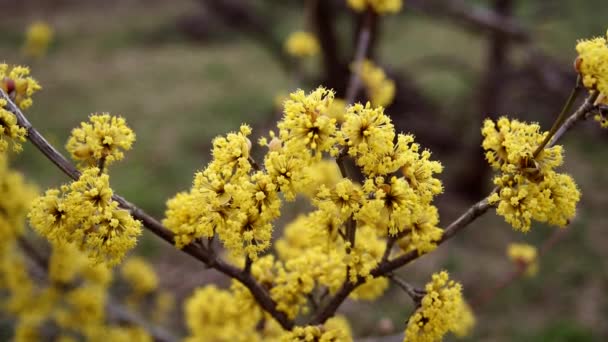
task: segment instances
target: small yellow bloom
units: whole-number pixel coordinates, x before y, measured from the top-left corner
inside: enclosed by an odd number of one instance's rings
[[[368,97],[373,106],[378,107],[388,107],[393,101],[395,93],[395,84],[393,80],[388,79],[384,71],[376,65],[370,60],[365,60],[359,65],[353,65],[354,72],[358,74],[367,92]]]
[[[125,261],[125,262],[121,267],[121,275],[134,291],[136,296],[141,296],[154,292],[158,287],[158,278],[152,266],[141,257],[131,257]]]
[[[53,30],[46,22],[39,21],[30,25],[27,29],[25,42],[23,47],[23,51],[25,55],[32,57],[39,58],[44,56],[48,50],[49,46],[53,39],[54,34]]]
[[[12,100],[20,109],[24,110],[30,107],[33,103],[32,97],[35,92],[39,91],[41,87],[36,80],[29,76],[30,72],[29,68],[21,66],[15,66],[11,68],[6,64],[0,63],[0,87]],[[1,106],[4,107],[6,103]]]
[[[25,128],[19,126],[15,115],[4,108],[7,103],[4,99],[0,99],[0,154],[5,152],[8,150],[9,142],[12,142],[13,151],[19,152],[23,149],[21,143],[26,140],[27,133]]]
[[[135,133],[127,126],[124,118],[113,116],[104,112],[104,114],[94,114],[90,116],[89,122],[85,123],[81,123],[81,127],[73,129],[71,136],[66,145],[66,149],[71,153],[72,158],[80,162],[80,167],[84,168],[98,165],[103,159],[105,167],[124,158],[124,151],[130,150],[135,139]]]
[[[347,0],[348,5],[354,10],[358,12],[362,12],[368,8],[370,8],[375,12],[379,14],[389,14],[396,13],[400,11],[402,7],[402,0]]]
[[[508,245],[507,254],[510,260],[515,263],[519,266],[526,269],[526,275],[531,276],[535,275],[538,271],[537,253],[537,249],[533,246],[528,244],[518,243],[513,243]]]
[[[348,322],[343,316],[338,316],[330,319],[322,325],[318,326],[297,326],[291,331],[284,334],[280,341],[283,342],[296,342],[300,341],[305,342],[311,341],[328,342],[340,341],[341,342],[352,342],[353,340]]]
[[[460,284],[450,280],[447,272],[443,271],[432,275],[432,281],[426,284],[425,290],[426,294],[421,301],[420,305],[416,311],[409,319],[405,333],[404,342],[431,342],[443,340],[444,335],[451,331],[460,336],[464,336],[468,334],[474,325],[474,318],[470,309],[464,300],[461,291],[462,287]]]
[[[582,81],[586,88],[599,91],[601,93],[608,94],[608,43],[606,38],[601,37],[579,41],[576,47],[576,49],[579,55],[576,64],[577,70],[582,77]]]
[[[290,34],[285,43],[285,50],[289,55],[300,58],[312,57],[318,54],[320,47],[316,37],[309,32],[302,31],[298,31]]]

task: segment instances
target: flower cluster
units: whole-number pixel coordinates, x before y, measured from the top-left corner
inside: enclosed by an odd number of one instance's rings
[[[29,68],[21,66],[10,67],[6,64],[0,62],[0,87],[15,103],[20,109],[28,109],[33,103],[32,97],[34,93],[41,89],[41,87],[38,82],[29,76]]]
[[[198,341],[202,342],[209,341],[263,341],[256,329],[257,321],[260,319],[261,311],[253,310],[244,310],[240,307],[237,299],[231,292],[219,289],[212,284],[203,288],[197,289],[194,293],[187,301],[184,307],[186,320],[186,324],[191,334],[185,341]]]
[[[25,141],[27,133],[26,130],[18,125],[16,116],[4,108],[7,104],[6,100],[0,98],[0,153],[3,153],[7,151],[9,146],[9,142],[12,142],[13,151],[19,152],[23,149],[20,143]]]
[[[427,342],[440,341],[450,331],[454,333],[458,336],[466,336],[476,322],[470,309],[462,297],[461,289],[461,285],[449,279],[448,273],[443,271],[439,273],[433,274],[431,282],[427,283],[425,290],[426,293],[422,299],[419,306],[416,311],[409,319],[405,333],[404,342]]]
[[[152,266],[140,257],[131,257],[125,261],[121,267],[121,275],[130,286],[133,291],[133,295],[137,298],[150,294],[158,289],[158,278]]]
[[[388,79],[384,71],[373,63],[371,60],[365,60],[353,66],[354,70],[359,76],[366,90],[368,99],[369,99],[373,106],[378,106],[387,107],[392,103],[395,95],[395,83],[390,79]]]
[[[379,14],[387,14],[396,13],[400,11],[402,7],[402,0],[347,0],[348,5],[354,10],[358,12],[361,12],[365,10],[370,9]]]
[[[23,50],[24,54],[31,57],[38,58],[43,57],[46,53],[53,38],[54,33],[53,30],[47,23],[38,21],[34,23],[29,26],[26,32],[26,38],[24,43]]]
[[[74,243],[87,252],[91,258],[98,262],[106,262],[111,265],[115,265],[119,263],[127,252],[135,246],[138,237],[141,233],[141,223],[133,219],[128,211],[119,208],[117,202],[112,200],[113,192],[109,185],[109,176],[105,174],[100,174],[100,170],[96,168],[85,169],[78,180],[63,186],[59,189],[50,189],[42,196],[36,199],[29,214],[30,221],[35,230],[54,243]]]
[[[508,245],[507,254],[510,260],[526,270],[526,275],[531,276],[535,275],[538,271],[537,250],[534,246],[526,244],[520,243],[513,243]]]
[[[482,146],[486,151],[486,157],[493,169],[501,173],[494,178],[494,182],[499,188],[498,192],[489,197],[490,203],[497,205],[497,213],[505,218],[515,229],[527,232],[530,228],[532,220],[548,223],[552,225],[563,226],[567,225],[576,212],[576,205],[580,198],[580,193],[574,181],[569,175],[556,172],[555,168],[561,165],[563,161],[563,151],[560,145],[542,149],[535,156],[535,151],[545,138],[548,133],[541,133],[539,124],[529,124],[502,117],[496,123],[491,120],[486,120],[482,129],[482,134],[484,138]]]
[[[353,340],[348,322],[342,317],[338,316],[330,319],[324,324],[319,326],[312,326],[296,327],[290,332],[283,335],[280,342],[295,342],[299,341],[306,342],[314,341],[323,342],[352,342]]]
[[[0,152],[0,249],[6,244],[12,242],[15,238],[23,233],[24,227],[24,221],[30,204],[37,194],[35,187],[25,182],[24,178],[20,173],[10,169],[8,166],[7,156]]]
[[[356,163],[367,177],[362,188],[364,193],[359,210],[353,215],[357,222],[370,225],[378,229],[381,236],[396,236],[404,239],[401,243],[405,250],[416,250],[420,253],[425,253],[434,249],[436,241],[441,238],[441,231],[436,225],[438,221],[437,211],[431,203],[434,197],[444,191],[441,182],[433,176],[442,171],[441,163],[430,160],[431,153],[426,150],[422,151],[411,135],[396,134],[390,119],[383,113],[382,108],[372,108],[369,103],[365,106],[357,104],[348,109],[345,121],[340,132],[348,148],[348,154],[354,158]]]
[[[66,148],[75,160],[79,161],[82,168],[97,166],[101,166],[102,169],[116,161],[121,161],[124,157],[124,151],[130,150],[135,139],[135,135],[131,129],[127,126],[124,118],[113,116],[105,113],[91,115],[88,122],[83,122],[80,127],[73,130],[71,136],[66,145]]]
[[[0,289],[4,295],[8,293],[7,300],[2,302],[4,308],[16,319],[15,340],[20,341],[43,340],[51,328],[59,341],[75,341],[82,340],[97,341],[108,340],[124,342],[133,341],[149,342],[153,340],[143,328],[132,324],[114,325],[106,314],[109,297],[108,291],[112,281],[112,271],[104,264],[93,265],[83,253],[74,245],[62,243],[52,244],[52,251],[48,265],[47,279],[43,281],[30,277],[23,255],[13,246],[0,250]]]
[[[186,302],[184,307],[186,322],[190,334],[185,341],[267,341],[274,342],[301,341],[352,341],[350,328],[345,318],[338,316],[330,319],[321,326],[299,326],[290,331],[283,330],[280,325],[256,306],[252,306],[253,300],[248,292],[239,283],[234,283],[233,290],[223,290],[211,285],[197,289],[194,293]],[[255,273],[260,276],[258,267]],[[263,263],[263,259],[259,259],[258,263]]]
[[[290,55],[294,57],[301,58],[312,57],[318,54],[320,49],[319,44],[316,38],[312,33],[304,31],[297,31],[290,34],[285,43],[284,50]]]
[[[576,64],[577,70],[582,77],[582,81],[586,88],[593,90],[597,90],[601,93],[608,94],[608,43],[606,38],[602,37],[598,37],[592,39],[579,41],[575,48],[578,53]]]

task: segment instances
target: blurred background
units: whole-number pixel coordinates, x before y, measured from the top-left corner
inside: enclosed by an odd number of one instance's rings
[[[253,125],[255,138],[266,134],[278,117],[276,99],[300,87],[308,91],[325,84],[343,98],[361,17],[347,8],[343,0],[300,1],[296,0],[123,0],[0,0],[0,60],[13,64],[27,64],[43,87],[27,114],[31,122],[57,147],[63,148],[71,130],[95,111],[123,115],[137,134],[135,148],[110,171],[114,190],[159,218],[163,218],[166,200],[191,185],[193,174],[209,162],[212,137],[238,129],[241,122]],[[608,27],[605,14],[608,7],[604,0],[566,1],[489,0],[485,1],[405,0],[401,14],[382,17],[375,22],[370,55],[397,85],[394,103],[386,109],[400,131],[410,132],[444,164],[445,193],[436,201],[445,225],[491,190],[491,172],[482,157],[480,129],[483,118],[505,115],[539,123],[548,131],[577,78],[572,67],[577,39],[603,35]],[[562,238],[541,260],[538,276],[522,279],[500,292],[495,299],[476,310],[478,322],[472,341],[605,341],[608,337],[608,236],[605,210],[608,206],[607,135],[595,122],[584,122],[563,140],[566,150],[565,169],[574,176],[583,194],[576,220]],[[521,241],[540,246],[555,229],[537,225],[527,234],[516,233],[491,211],[445,246],[402,270],[402,276],[420,287],[437,269],[446,269],[463,284],[467,298],[474,298],[506,277],[514,268],[505,255],[507,243]],[[150,258],[162,276],[162,286],[175,292],[181,301],[196,287],[209,282],[228,284],[226,280],[146,232],[136,252]],[[412,309],[411,300],[397,289],[392,289],[376,303],[346,303],[341,310],[350,317],[356,336],[374,336],[401,332]],[[30,145],[17,157],[16,166],[43,189],[66,182],[67,178]],[[283,41],[294,30],[309,30],[317,33],[323,50],[319,56],[298,65],[283,51]],[[55,34],[45,55],[35,59],[22,54],[26,28],[38,21],[47,23]],[[181,309],[176,309],[174,326],[181,330]],[[277,224],[277,235],[290,215]]]

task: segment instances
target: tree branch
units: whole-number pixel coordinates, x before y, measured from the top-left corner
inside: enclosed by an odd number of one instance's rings
[[[189,255],[224,274],[237,280],[247,287],[260,306],[275,318],[284,329],[290,330],[293,326],[293,322],[283,313],[276,309],[276,304],[265,289],[255,280],[251,274],[245,274],[238,268],[214,257],[214,254],[198,246],[191,244],[184,247],[181,251]],[[52,146],[32,125],[21,111],[4,91],[0,88],[0,97],[7,101],[6,109],[16,116],[18,124],[27,130],[27,139],[54,164],[67,175],[74,180],[79,179],[80,173],[73,164]],[[174,245],[174,234],[157,220],[143,210],[136,206],[117,194],[114,194],[113,199],[118,202],[121,208],[128,210],[135,219],[142,221],[143,225],[151,232],[172,245]]]
[[[351,74],[346,92],[345,99],[347,104],[352,104],[355,100],[360,87],[360,83],[361,81],[359,76],[361,65],[366,56],[372,36],[372,27],[375,15],[372,10],[368,10],[364,15],[364,19],[363,26],[359,34],[356,51],[352,67],[354,69]]]

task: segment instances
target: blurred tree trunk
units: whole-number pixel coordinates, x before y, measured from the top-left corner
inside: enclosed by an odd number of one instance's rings
[[[509,69],[510,37],[502,31],[494,31],[489,34],[486,59],[486,69],[480,84],[479,99],[479,114],[477,122],[482,123],[485,118],[495,119],[505,113],[501,113],[502,108],[501,103],[507,78],[510,74]],[[475,199],[485,195],[488,185],[491,171],[485,159],[485,155],[480,147],[482,141],[480,136],[471,148],[471,159],[469,163],[470,169],[466,170],[465,175],[461,184],[463,192]],[[506,21],[510,21],[515,0],[493,0],[493,9],[495,14],[500,16]]]

